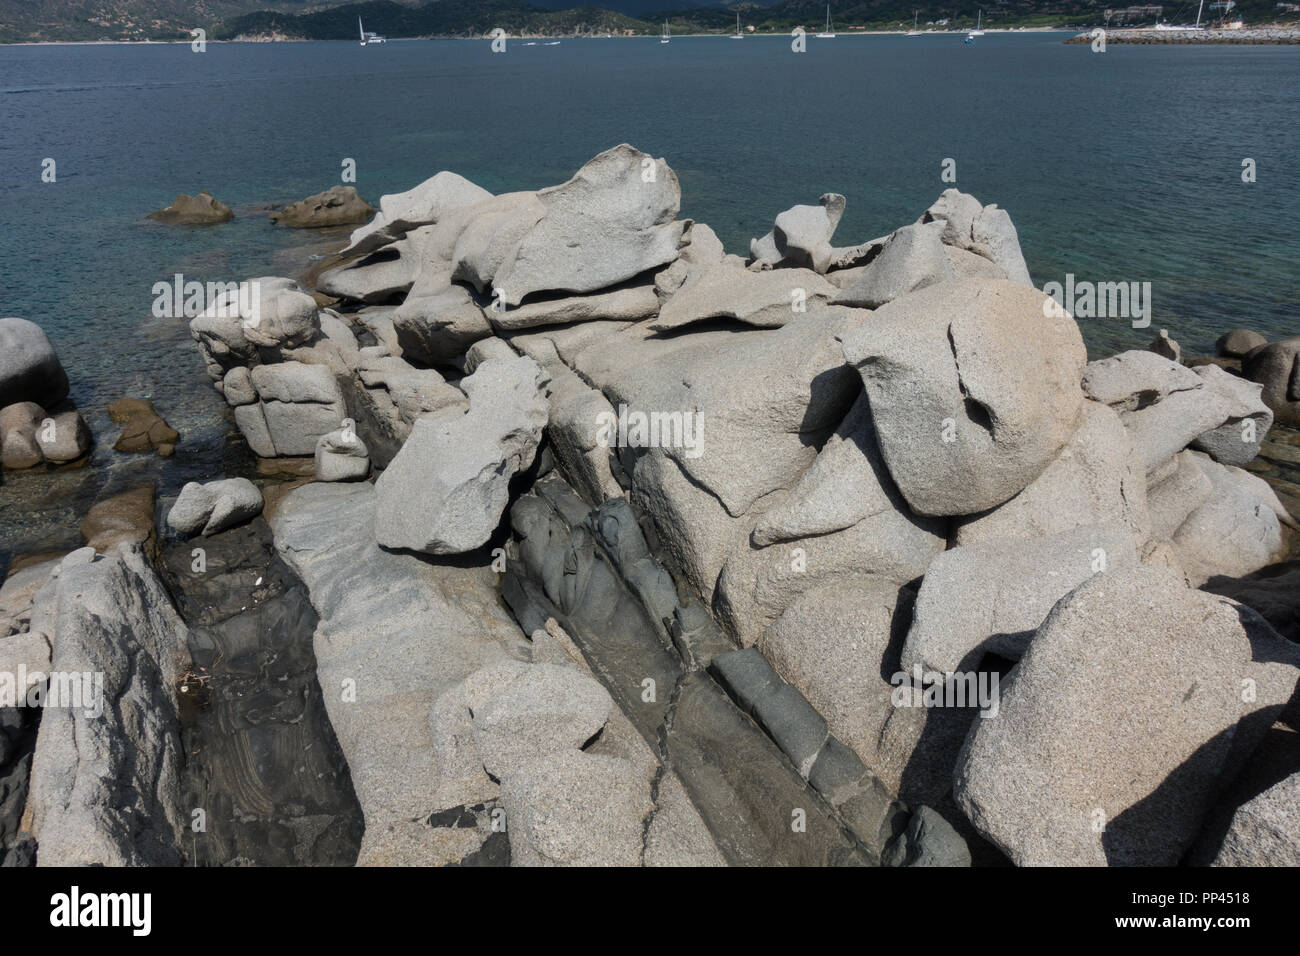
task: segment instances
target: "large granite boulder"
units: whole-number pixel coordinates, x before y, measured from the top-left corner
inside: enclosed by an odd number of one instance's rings
[[[510,360],[488,360],[460,383],[471,403],[466,414],[454,410],[418,419],[403,447],[377,482],[376,534],[380,545],[437,554],[456,554],[482,546],[496,530],[508,502],[510,477],[531,464],[548,417],[548,404],[543,390],[546,380],[545,372],[530,358],[520,357]]]
[[[371,221],[351,234],[349,246],[340,254],[349,256],[364,254],[401,239],[415,228],[437,222],[450,211],[467,207],[492,198],[492,194],[456,173],[442,171],[407,192],[381,196],[379,211]]]
[[[373,304],[382,304],[410,290],[428,259],[427,248],[432,227],[425,226],[413,230],[399,239],[375,250],[364,256],[347,262],[322,274],[316,284],[318,291],[333,297]]]
[[[994,204],[982,206],[977,199],[954,188],[944,191],[939,198],[917,221],[923,224],[941,220],[945,222],[942,238],[945,244],[973,252],[993,262],[1003,270],[1008,280],[1028,285],[1032,283],[1020,246],[1017,233],[1008,214]]]
[[[1250,866],[1291,867],[1300,866],[1300,772],[1296,772],[1255,796],[1236,810],[1219,852],[1214,861],[1214,866]]]
[[[648,328],[657,331],[669,331],[710,319],[731,319],[760,328],[780,328],[810,309],[822,306],[836,294],[836,289],[821,276],[807,269],[794,268],[756,272],[746,270],[739,259],[732,258],[717,265],[694,282],[670,296]]]
[[[1016,282],[963,278],[931,286],[887,304],[856,329],[842,336],[844,356],[863,378],[883,456],[893,478],[913,511],[925,515],[971,515],[1002,504],[1037,479],[1076,432],[1084,399],[1078,383],[1087,357],[1078,327],[1069,315],[1045,315],[1045,295]]]
[[[845,196],[828,192],[819,198],[819,205],[797,205],[777,215],[772,232],[760,239],[752,239],[750,250],[753,268],[769,269],[777,265],[788,265],[806,268],[823,275],[831,267],[835,254],[831,240],[846,207]]]
[[[637,866],[642,864],[645,822],[654,808],[649,785],[633,762],[618,757],[593,755],[571,750],[540,757],[521,766],[501,780],[501,804],[507,814],[512,866]]]
[[[321,328],[321,314],[313,298],[290,280],[278,277],[264,277],[247,281],[249,293],[241,295],[241,304],[246,300],[251,307],[240,309],[239,315],[244,336],[250,343],[263,348],[290,347],[304,344],[314,337]]]
[[[291,491],[268,515],[278,552],[304,582],[319,618],[314,643],[318,678],[327,712],[344,754],[366,822],[359,865],[438,865],[462,859],[465,849],[443,844],[447,834],[425,823],[432,813],[478,803],[483,792],[459,787],[440,772],[429,717],[436,700],[476,671],[507,656],[529,661],[529,644],[502,604],[495,577],[486,560],[441,562],[380,549],[374,534],[376,490],[370,483],[312,483]]]
[[[1261,346],[1268,344],[1268,340],[1261,334],[1252,330],[1244,329],[1234,329],[1220,336],[1216,343],[1216,354],[1221,357],[1236,358],[1244,358],[1248,353]]]
[[[990,511],[962,520],[956,527],[955,544],[968,545],[998,538],[1034,538],[1085,526],[1112,525],[1124,527],[1141,543],[1150,533],[1144,463],[1136,456],[1133,441],[1115,411],[1095,401],[1084,401],[1080,427],[1042,474],[1007,502]]]
[[[868,314],[846,309],[822,309],[799,315],[781,329],[689,335],[669,343],[645,342],[639,347],[619,336],[611,336],[579,354],[575,364],[584,377],[602,389],[614,405],[625,405],[628,414],[674,416],[668,433],[638,435],[629,426],[625,446],[656,447],[719,500],[733,517],[743,514],[763,495],[792,486],[817,455],[817,448],[839,424],[857,392],[853,371],[845,365],[835,336],[860,324]],[[597,360],[600,353],[616,355],[616,364],[607,367]]]
[[[1245,466],[1257,456],[1263,441],[1273,423],[1274,415],[1261,398],[1262,385],[1244,380],[1215,365],[1203,365],[1193,370],[1223,403],[1226,413],[1223,423],[1198,435],[1191,443],[1193,447],[1205,452],[1216,461],[1229,466]]]
[[[1276,342],[1255,348],[1243,359],[1242,370],[1245,377],[1263,386],[1261,396],[1265,404],[1272,410],[1277,421],[1300,428],[1300,335]]]
[[[462,285],[450,283],[445,273],[440,277],[418,276],[405,300],[392,314],[392,324],[402,355],[429,364],[450,365],[475,342],[492,335],[492,327],[483,308],[469,289]]]
[[[1240,577],[1281,559],[1287,551],[1281,516],[1285,511],[1265,483],[1241,469],[1221,465],[1199,452],[1190,452],[1195,462],[1212,486],[1211,492],[1202,504],[1190,512],[1174,533],[1171,540],[1190,582],[1196,586],[1217,575]]]
[[[575,668],[543,663],[526,667],[482,699],[471,701],[474,740],[484,768],[493,778],[500,780],[537,758],[565,751],[579,751],[603,729],[614,705],[607,690],[591,676]]]
[[[1089,363],[1083,377],[1083,388],[1089,396],[1119,412],[1150,475],[1193,442],[1227,464],[1243,464],[1254,458],[1273,419],[1255,386],[1211,364],[1190,369],[1154,352],[1135,350]]]
[[[763,547],[779,542],[830,533],[852,527],[864,518],[889,510],[905,510],[906,506],[889,475],[880,452],[867,398],[861,394],[811,464],[781,503],[774,505],[759,517],[751,536],[754,546]]]
[[[597,294],[542,300],[504,311],[491,310],[487,314],[488,320],[496,331],[502,334],[545,326],[569,325],[581,322],[637,322],[655,315],[659,308],[659,300],[653,285],[647,283],[626,286]]]
[[[992,539],[942,552],[931,564],[918,591],[913,621],[900,657],[904,671],[918,667],[939,672],[975,672],[987,652],[1015,661],[1021,657],[1034,634],[1060,598],[1097,573],[1135,566],[1138,558],[1131,536],[1121,527],[1083,527],[1040,538]]]
[[[512,223],[527,226],[519,231],[512,225],[495,230],[476,257],[482,261],[497,264],[491,269],[490,288],[501,290],[501,301],[508,306],[518,305],[530,294],[545,291],[591,292],[604,289],[675,260],[685,224],[675,220],[681,202],[677,176],[662,159],[656,160],[624,143],[597,156],[581,168],[569,182],[539,191],[535,196],[542,215],[531,222],[531,208]],[[477,269],[480,279],[487,279],[486,269]]]
[[[1255,612],[1222,598],[1186,588],[1177,573],[1140,566],[1093,577],[1060,601],[1032,639],[1026,653],[1003,686],[999,717],[975,722],[955,772],[955,797],[975,826],[1019,865],[1174,865],[1189,848],[1221,787],[1235,775],[1296,691],[1300,650],[1279,636]]]
[[[655,279],[655,290],[662,300],[692,285],[728,257],[721,241],[710,227],[702,223],[691,223],[684,233],[678,259],[657,273]]]
[[[865,268],[859,277],[833,300],[835,304],[875,309],[901,296],[936,283],[955,278],[958,274],[949,259],[941,239],[946,223],[936,221],[928,224],[916,224],[899,229],[889,239],[882,250]]]
[[[38,596],[31,630],[45,634],[52,647],[51,672],[65,676],[60,694],[79,679],[83,697],[73,705],[45,706],[31,771],[31,789],[25,816],[39,844],[39,866],[107,866],[178,865],[183,861],[181,842],[191,814],[182,800],[182,750],[177,686],[189,662],[187,627],[172,606],[164,588],[138,548],[124,546],[111,555],[97,556],[88,548],[67,557]]]
[[[32,402],[46,408],[56,405],[69,395],[69,381],[49,340],[41,328],[34,323],[22,318],[9,317],[0,319],[0,408],[22,402]]]

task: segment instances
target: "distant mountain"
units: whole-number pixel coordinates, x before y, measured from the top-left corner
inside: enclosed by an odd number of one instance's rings
[[[0,42],[52,40],[137,39],[169,39],[188,34],[194,27],[207,27],[219,19],[271,8],[294,12],[302,12],[329,5],[317,0],[162,0],[0,0]]]
[[[187,39],[194,26],[207,29],[211,38],[255,37],[266,38],[351,39],[355,35],[357,15],[364,17],[367,28],[393,38],[423,36],[480,36],[499,26],[514,34],[581,35],[600,33],[657,34],[664,19],[672,22],[674,33],[721,32],[734,28],[735,12],[740,11],[746,27],[762,32],[791,30],[794,26],[820,27],[825,17],[825,0],[781,0],[765,3],[737,0],[590,0],[591,5],[574,8],[575,0],[368,0],[340,3],[329,0],[0,0],[0,41]],[[979,8],[987,27],[1069,25],[1081,27],[1104,23],[1105,4],[1097,0],[832,0],[832,13],[837,31],[910,27],[915,9],[922,25],[945,18],[952,30],[973,24]],[[1273,0],[1238,0],[1234,13],[1243,14],[1248,24],[1271,22],[1278,13]],[[1160,4],[1164,20],[1189,23],[1196,15],[1196,0]]]
[[[499,27],[514,35],[561,36],[641,33],[649,31],[648,23],[611,10],[592,8],[550,10],[512,0],[436,0],[413,8],[389,0],[368,0],[297,15],[286,12],[256,12],[222,21],[215,29],[216,38],[275,36],[314,39],[355,39],[358,16],[364,19],[366,29],[391,38],[429,36],[480,37]]]

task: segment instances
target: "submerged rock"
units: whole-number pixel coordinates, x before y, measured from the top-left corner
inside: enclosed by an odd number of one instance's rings
[[[178,432],[169,426],[150,401],[132,398],[123,398],[109,404],[108,413],[111,420],[122,427],[122,431],[114,446],[115,450],[123,452],[138,452],[155,451],[166,458],[172,453],[180,437]]]

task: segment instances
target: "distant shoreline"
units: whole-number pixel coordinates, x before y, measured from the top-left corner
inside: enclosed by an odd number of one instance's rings
[[[175,45],[190,45],[192,39],[158,40],[98,40],[0,41],[2,46]],[[511,41],[527,40],[657,40],[659,35],[641,34],[630,36],[552,35],[512,34],[506,38]],[[206,39],[207,44],[264,43],[357,43],[356,39],[315,39],[279,38]],[[984,29],[984,33],[1001,35],[1057,33],[1074,34],[1078,32],[1078,27],[1028,27],[1024,28]],[[484,41],[492,39],[487,35],[472,37],[445,35],[430,35],[413,37],[387,38],[384,43],[415,42],[434,40],[461,40]],[[836,38],[871,36],[905,36],[911,31],[901,30],[851,30],[836,34]],[[703,38],[731,38],[728,33],[684,33],[671,35],[673,40]],[[968,29],[919,31],[921,36],[962,36],[968,33]],[[762,38],[791,38],[791,32],[745,33],[745,39]],[[810,31],[807,36],[816,37]]]
[[[1205,29],[1156,30],[1152,28],[1104,28],[1099,25],[1088,27],[1051,27],[985,28],[984,33],[990,35],[1051,34],[1056,33],[1070,35],[1065,44],[1085,44],[1093,42],[1093,30],[1105,29],[1107,43],[1138,45],[1300,45],[1300,28],[1266,27],[1237,30]],[[172,40],[86,40],[0,41],[0,46],[20,46],[189,45],[193,40],[183,38]],[[508,41],[603,40],[648,41],[659,39],[656,34],[621,36],[509,34]],[[356,39],[314,39],[295,37],[268,37],[262,36],[231,39],[206,39],[211,44],[332,43],[356,43]],[[491,36],[428,35],[385,39],[386,43],[438,41],[487,41]],[[834,38],[909,36],[911,31],[901,30],[849,30],[837,33]],[[970,32],[968,28],[955,29],[931,29],[918,32],[920,37],[962,37]],[[672,40],[732,38],[729,33],[684,33],[671,35]],[[793,35],[784,31],[746,33],[745,39],[771,38],[788,39]],[[817,40],[812,27],[806,35]]]

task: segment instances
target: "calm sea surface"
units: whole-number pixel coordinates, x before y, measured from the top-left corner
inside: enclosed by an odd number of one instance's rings
[[[1114,319],[1081,322],[1095,355],[1146,343],[1164,326],[1190,352],[1208,352],[1221,330],[1246,325],[1275,338],[1300,332],[1295,306],[1300,278],[1300,47],[1110,47],[1105,54],[1062,44],[1062,33],[986,37],[968,46],[958,37],[809,37],[807,54],[793,55],[788,38],[566,40],[558,46],[510,44],[506,54],[492,54],[486,41],[210,45],[201,55],[184,45],[0,47],[0,310],[40,322],[55,343],[99,444],[92,468],[53,476],[7,476],[0,490],[0,550],[70,540],[85,502],[140,473],[158,477],[165,491],[190,478],[217,475],[235,454],[224,405],[208,384],[183,322],[151,318],[152,284],[177,272],[202,281],[296,273],[325,235],[271,226],[264,205],[295,200],[336,184],[344,158],[356,160],[359,191],[372,201],[451,168],[495,192],[555,185],[599,151],[624,141],[667,160],[682,180],[684,216],[709,223],[737,254],[786,207],[837,190],[850,202],[836,239],[847,246],[914,220],[942,190],[941,161],[956,159],[957,186],[1012,213],[1034,280],[1150,281],[1153,289],[1154,327],[1139,332]],[[173,461],[117,455],[103,406],[124,394],[150,397],[184,437]],[[174,228],[145,221],[145,214],[204,187],[235,209],[239,219],[216,228]],[[1241,182],[1242,159],[1256,160],[1258,182]],[[40,181],[45,157],[57,162],[57,183]]]

